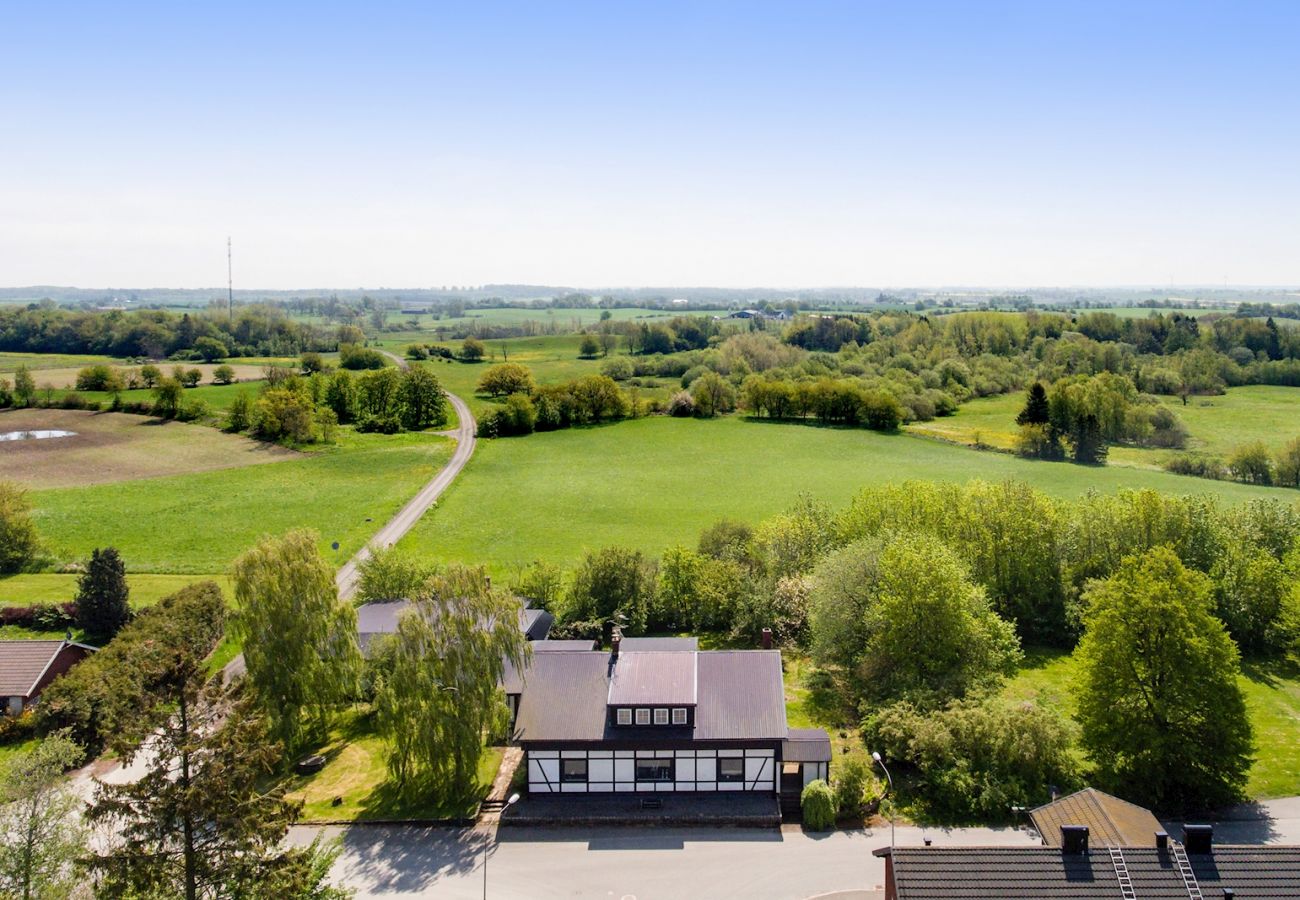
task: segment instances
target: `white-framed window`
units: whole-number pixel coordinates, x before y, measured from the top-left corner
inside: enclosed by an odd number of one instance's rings
[[[649,709],[645,708],[639,708],[635,710],[635,721],[637,725],[649,725],[651,720],[650,716],[651,714]]]
[[[619,725],[632,725],[632,710],[628,708],[618,708],[616,711],[616,723]]]
[[[665,725],[669,724],[669,710],[665,708],[656,708],[654,711],[654,725]]]
[[[737,757],[719,757],[717,773],[719,782],[738,782],[744,780],[744,759]]]
[[[670,782],[674,780],[675,767],[673,759],[662,758],[654,759],[638,759],[635,763],[635,780],[639,782]]]
[[[688,712],[686,708],[674,708],[672,711],[672,725],[684,725],[688,724]]]
[[[561,759],[561,782],[570,783],[585,783],[588,779],[588,761],[584,759]]]

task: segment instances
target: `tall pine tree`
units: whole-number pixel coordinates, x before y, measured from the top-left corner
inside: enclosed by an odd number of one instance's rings
[[[89,634],[105,640],[113,638],[130,619],[131,613],[128,602],[129,590],[126,580],[124,565],[117,551],[111,547],[94,550],[86,571],[80,578],[76,606],[77,623]]]
[[[1015,420],[1018,425],[1044,425],[1050,421],[1049,403],[1046,391],[1041,382],[1035,382],[1029,389],[1027,393],[1026,404]]]

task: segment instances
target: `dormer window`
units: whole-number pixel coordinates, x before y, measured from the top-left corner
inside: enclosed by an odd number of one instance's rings
[[[649,708],[638,708],[635,712],[635,720],[637,725],[649,725],[651,721],[651,713]]]
[[[654,711],[654,725],[669,725],[669,710],[665,708],[656,708]]]
[[[688,724],[688,713],[686,708],[674,708],[672,711],[672,725],[684,725]]]
[[[632,710],[628,708],[619,708],[616,712],[616,721],[618,725],[632,725]]]

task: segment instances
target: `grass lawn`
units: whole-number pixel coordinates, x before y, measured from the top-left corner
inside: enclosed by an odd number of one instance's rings
[[[1161,402],[1175,412],[1187,428],[1191,438],[1186,450],[1206,453],[1225,458],[1239,445],[1261,440],[1272,450],[1278,450],[1289,440],[1300,435],[1300,388],[1256,385],[1232,388],[1223,396],[1193,396],[1185,407],[1178,397],[1161,397]],[[955,415],[905,427],[910,432],[965,444],[982,443],[1007,450],[1013,447],[1018,430],[1014,419],[1024,405],[1023,392],[977,399],[964,404]],[[1127,447],[1112,447],[1109,454],[1109,465],[1158,468],[1176,451]]]
[[[307,776],[291,775],[287,789],[290,798],[303,800],[302,822],[469,818],[475,814],[478,802],[490,788],[503,756],[502,748],[487,747],[482,755],[475,783],[463,802],[447,804],[400,802],[388,780],[384,741],[373,731],[371,719],[360,710],[351,710],[341,718],[328,743],[315,751],[327,757],[327,764],[321,771]],[[332,803],[337,796],[343,801],[337,806]]]
[[[708,421],[656,417],[624,423],[479,442],[474,458],[441,501],[398,546],[439,561],[483,562],[501,576],[538,558],[570,565],[587,549],[620,544],[656,554],[676,542],[694,545],[702,529],[723,516],[755,522],[789,507],[802,492],[842,506],[863,486],[913,479],[951,480],[1019,478],[1057,497],[1075,497],[1089,490],[1149,487],[1176,494],[1211,493],[1229,502],[1264,496],[1294,497],[1282,491],[1119,467],[1097,468],[1024,460],[1005,454],[983,453],[908,436],[755,421],[734,417]]]
[[[0,454],[0,478],[11,479],[31,489],[74,487],[274,463],[302,456],[289,449],[202,426],[120,413],[95,413],[90,411],[30,408],[0,412],[0,432],[49,429],[73,432],[70,436],[6,442]]]
[[[35,491],[31,494],[37,526],[59,563],[84,560],[93,548],[112,544],[120,551],[130,572],[178,574],[224,572],[233,559],[263,534],[279,534],[296,527],[311,527],[320,533],[322,551],[331,563],[341,565],[446,462],[451,452],[451,441],[431,434],[361,435],[342,429],[338,445],[264,465],[85,487]],[[341,543],[338,552],[329,548],[332,541]]]
[[[1240,682],[1255,731],[1256,759],[1250,771],[1247,792],[1250,797],[1260,799],[1300,794],[1300,671],[1294,667],[1247,661]],[[1026,653],[1026,661],[1021,670],[1004,688],[1005,695],[1017,699],[1033,699],[1071,715],[1075,708],[1070,688],[1078,673],[1074,657],[1061,651],[1029,648]]]
[[[38,603],[70,602],[75,599],[78,588],[78,574],[16,574],[0,578],[0,606],[11,606]],[[131,605],[135,609],[144,608],[196,581],[211,579],[217,581],[228,600],[233,597],[229,578],[225,575],[199,576],[195,575],[129,574],[127,578]]]
[[[227,385],[205,384],[195,388],[185,390],[183,397],[186,402],[200,400],[208,404],[213,411],[223,411],[229,408],[239,393],[247,393],[251,400],[256,400],[265,382],[259,377],[252,380],[246,380]],[[156,400],[150,389],[135,389],[121,392],[120,396],[123,403],[152,403]],[[90,401],[100,403],[105,409],[112,400],[111,393],[83,391],[78,394]],[[68,393],[67,391],[58,391],[56,397]]]

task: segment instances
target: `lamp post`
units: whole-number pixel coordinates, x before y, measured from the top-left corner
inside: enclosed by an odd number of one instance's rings
[[[891,774],[885,765],[879,752],[873,751],[871,755],[873,760],[879,765],[886,775],[889,787],[889,794],[892,803],[892,798],[894,791],[894,787]],[[892,851],[895,845],[895,815],[891,812],[890,818],[891,830],[891,841],[890,846]]]
[[[491,834],[486,834],[483,845],[483,900],[487,900],[487,880],[488,848],[491,841]],[[509,808],[520,800],[520,793],[513,793],[506,801],[501,811],[502,816]]]

